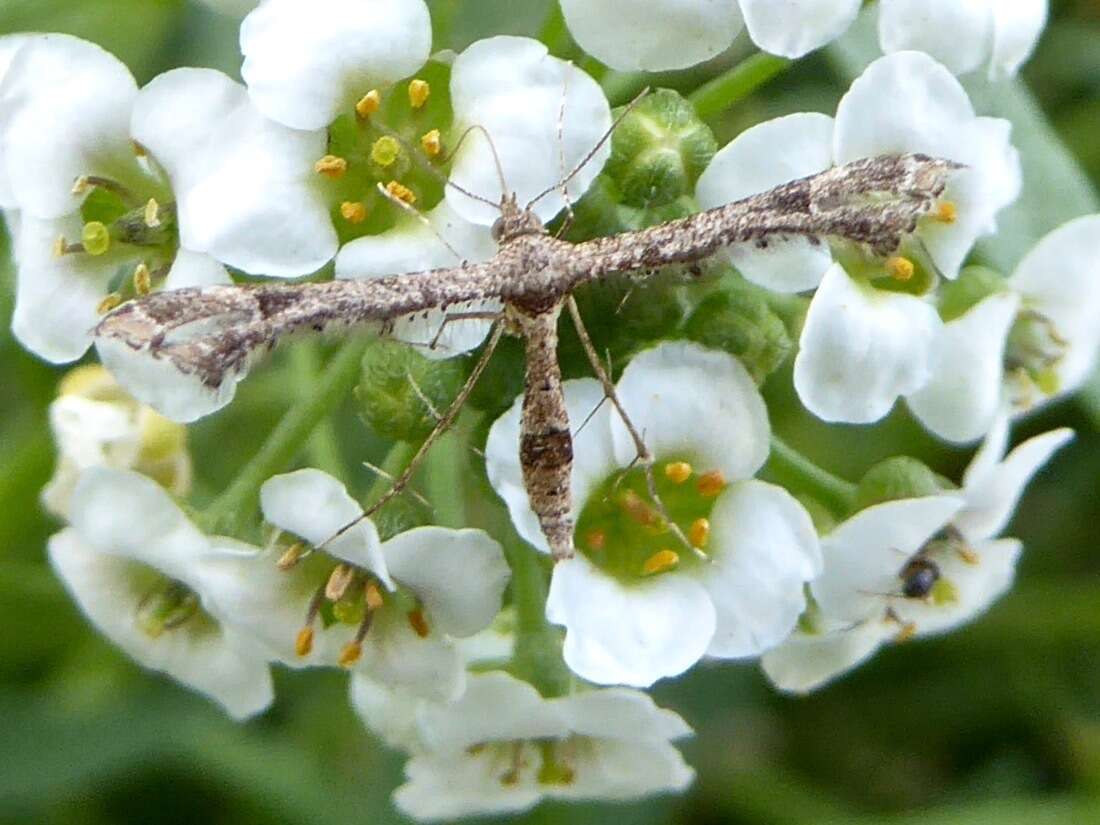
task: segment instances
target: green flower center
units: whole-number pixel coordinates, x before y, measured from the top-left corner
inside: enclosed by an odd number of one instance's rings
[[[145,594],[138,605],[135,620],[139,628],[151,638],[156,639],[166,632],[179,628],[202,613],[197,595],[182,583],[168,579],[163,579]]]
[[[612,476],[591,494],[578,519],[574,542],[578,550],[600,569],[624,582],[639,581],[685,566],[696,566],[705,553],[709,538],[711,512],[718,496],[726,486],[726,481],[718,471],[697,472],[687,461],[674,459],[654,464],[654,477],[658,502],[651,497],[644,469],[639,467]]]
[[[1057,392],[1060,384],[1057,369],[1067,350],[1068,344],[1048,317],[1032,310],[1024,310],[1018,316],[1009,333],[1004,360],[1006,372],[1020,383],[1023,394],[1029,394],[1035,388],[1044,395],[1051,395]]]

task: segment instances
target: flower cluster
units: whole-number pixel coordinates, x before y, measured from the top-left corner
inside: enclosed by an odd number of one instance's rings
[[[623,111],[609,142],[613,110],[596,80],[530,37],[494,36],[455,52],[432,51],[432,22],[424,0],[208,2],[241,15],[242,84],[210,69],[176,68],[139,87],[125,65],[95,45],[63,34],[0,37],[0,196],[18,274],[13,332],[28,350],[55,364],[84,358],[101,315],[154,291],[230,284],[249,278],[364,279],[488,260],[497,252],[499,204],[512,195],[563,237],[585,238],[718,206],[863,158],[912,152],[958,163],[944,193],[890,256],[834,238],[770,237],[722,249],[715,265],[655,276],[665,291],[632,301],[636,285],[604,284],[614,309],[597,321],[618,380],[572,377],[562,383],[572,458],[569,491],[576,556],[553,563],[529,490],[524,400],[514,357],[470,396],[459,391],[467,353],[483,345],[501,300],[402,318],[382,331],[410,346],[344,350],[328,363],[327,397],[294,407],[249,472],[204,510],[189,502],[193,465],[183,424],[230,403],[234,385],[212,390],[147,352],[100,346],[108,367],[80,366],[67,374],[49,411],[59,459],[42,504],[65,525],[49,540],[48,559],[89,620],[136,661],[208,696],[236,719],[260,713],[273,701],[271,664],[348,670],[352,703],[369,729],[409,758],[396,806],[421,820],[527,809],[543,798],[621,800],[686,789],[694,776],[673,743],[691,733],[679,715],[657,707],[642,690],[709,660],[756,662],[779,691],[814,690],[889,644],[947,631],[978,616],[1010,587],[1022,544],[1002,535],[1028,482],[1073,435],[1059,428],[1008,448],[1012,419],[1083,385],[1100,354],[1100,214],[1078,218],[1049,233],[1007,275],[976,261],[972,249],[1021,193],[1020,161],[1008,121],[978,115],[955,75],[986,65],[993,76],[1015,73],[1043,27],[1047,5],[881,1],[877,10],[883,51],[842,96],[834,116],[804,112],[757,124],[722,147],[679,94],[664,90]],[[723,52],[743,27],[763,50],[795,59],[843,34],[861,10],[858,0],[637,2],[625,20],[621,2],[562,0],[561,15],[580,47],[619,70],[681,69]],[[774,394],[761,386],[788,363],[800,405],[823,422],[872,425],[904,402],[926,430],[946,442],[981,445],[958,485],[907,455],[877,463],[854,485],[790,455]],[[360,417],[394,448],[377,485],[362,498],[353,480],[308,467],[284,473],[312,430],[338,414],[355,377]],[[470,402],[452,485],[459,518],[428,513],[394,480],[456,397]],[[565,340],[558,355],[568,376],[592,373]]]

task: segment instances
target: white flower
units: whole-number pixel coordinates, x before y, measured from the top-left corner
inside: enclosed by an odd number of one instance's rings
[[[212,610],[262,643],[274,657],[293,666],[340,664],[350,666],[387,685],[444,701],[462,693],[466,665],[454,640],[471,636],[486,627],[497,613],[509,574],[500,546],[482,531],[422,527],[403,532],[383,543],[369,518],[324,545],[339,529],[362,515],[362,510],[337,480],[318,470],[306,469],[272,478],[261,488],[261,504],[267,521],[325,552],[312,551],[289,571],[278,571],[274,551],[220,557],[217,578],[208,581]],[[333,622],[318,628],[322,600],[329,602]]]
[[[260,0],[200,0],[206,5],[221,13],[238,17],[243,17],[250,11],[257,6]]]
[[[330,0],[306,5],[294,0],[268,0],[247,17],[242,26],[243,74],[257,107],[288,127],[329,130],[329,145],[303,166],[312,173],[315,160],[344,244],[335,264],[338,278],[372,277],[487,260],[496,249],[490,233],[502,195],[515,193],[521,205],[554,186],[594,147],[610,126],[610,107],[596,82],[570,64],[549,55],[545,45],[525,37],[495,37],[476,42],[455,58],[448,71],[440,62],[427,63],[431,42],[430,20],[423,0]],[[444,313],[435,312],[397,323],[396,337],[422,346],[428,356],[449,357],[479,346],[490,328],[487,320],[470,319],[451,324],[437,337]],[[402,90],[396,86],[418,72],[448,80],[453,120],[448,126],[429,102],[433,83],[417,76]],[[598,174],[611,149],[605,145],[567,185],[569,199],[577,201]],[[547,221],[565,206],[562,195],[552,190],[533,207]],[[378,194],[382,184],[427,213],[419,220]],[[499,312],[499,303],[451,308],[451,312]],[[427,164],[449,179],[439,201],[439,182],[423,174]],[[489,200],[487,204],[462,194],[456,186]]]
[[[98,365],[87,365],[71,371],[60,383],[57,398],[49,407],[49,419],[58,454],[54,475],[42,491],[42,503],[54,515],[67,519],[72,493],[82,472],[95,465],[120,469],[134,469],[160,482],[175,496],[187,495],[191,480],[191,461],[186,446],[186,432],[184,427],[168,420],[126,395],[105,370]]]
[[[1019,160],[1008,139],[1008,121],[977,117],[964,90],[949,72],[926,55],[904,51],[875,61],[853,84],[839,105],[835,120],[821,114],[797,114],[766,122],[746,131],[720,151],[697,183],[697,198],[703,207],[716,206],[837,165],[880,154],[920,152],[966,164],[949,181],[941,208],[921,222],[905,251],[946,277],[954,279],[977,237],[995,230],[995,214],[1017,196],[1020,186]],[[843,249],[840,258],[849,272],[834,264],[829,247],[800,239],[771,241],[763,251],[750,243],[730,250],[731,261],[750,280],[775,291],[796,292],[820,286],[810,308],[795,364],[795,386],[804,405],[817,416],[830,421],[872,423],[888,413],[898,397],[918,391],[932,376],[933,347],[941,328],[939,317],[923,298],[900,291],[879,289],[872,281],[890,276],[890,268]],[[903,276],[912,273],[911,260],[898,258],[884,263],[898,265]],[[899,107],[883,107],[882,100],[905,101]]]
[[[0,36],[0,100],[3,100],[2,85],[12,60],[19,49],[35,36],[26,34],[12,34]],[[9,210],[14,208],[15,202],[10,191],[10,185],[7,181],[7,171],[3,156],[3,151],[0,147],[0,210]]]
[[[821,540],[826,572],[811,585],[815,601],[789,640],[763,656],[762,666],[773,683],[782,690],[801,693],[812,690],[869,658],[881,645],[891,641],[946,632],[979,616],[1011,586],[1022,545],[1016,538],[998,539],[1030,479],[1073,434],[1068,428],[1052,431],[1025,441],[1005,456],[1008,434],[1007,418],[1001,415],[964,474],[962,488],[952,495],[900,500],[873,506],[854,515]]]
[[[93,44],[65,35],[34,36],[14,55],[0,91],[0,176],[5,204],[22,213],[14,244],[18,273],[14,333],[30,350],[54,362],[76,360],[91,344],[91,331],[103,309],[153,288],[229,282],[221,262],[261,275],[304,275],[325,263],[335,251],[335,237],[323,208],[312,193],[312,175],[294,176],[298,158],[312,159],[323,144],[324,134],[296,132],[264,120],[250,104],[242,87],[215,71],[180,69],[160,76],[140,91],[125,65]],[[104,298],[121,271],[125,276],[118,292]]]
[[[458,701],[447,705],[423,702],[414,709],[416,736],[421,744],[406,765],[407,782],[393,794],[400,811],[419,820],[451,819],[477,813],[500,813],[527,810],[544,798],[625,800],[685,789],[695,776],[671,742],[690,734],[690,729],[676,713],[658,708],[648,696],[637,691],[617,688],[592,691],[546,700],[532,687],[500,671],[470,676],[467,690]]]
[[[209,538],[196,529],[157,483],[137,473],[94,467],[83,473],[72,497],[71,514],[73,526],[53,536],[48,547],[51,563],[85,614],[109,638],[142,665],[163,672],[220,703],[233,717],[242,718],[257,714],[271,703],[273,691],[266,657],[229,625],[219,621],[208,611],[204,594],[204,567],[218,555]]]
[[[612,68],[624,71],[659,71],[685,68],[716,56],[728,48],[742,28],[746,28],[754,43],[765,51],[791,58],[797,58],[824,45],[842,34],[855,19],[861,5],[859,0],[733,0],[638,0],[625,4],[608,0],[562,0],[562,10],[571,33],[584,50]]]
[[[1010,3],[999,0],[881,0],[879,11],[879,39],[885,53],[911,49],[927,52],[957,74],[964,74],[987,64],[989,76],[994,79],[1015,74],[1030,55],[1045,26],[1048,13],[1048,0],[1014,0]]]
[[[594,379],[565,382],[566,401],[574,428],[587,421],[574,437],[573,514],[577,521],[577,557],[555,564],[547,605],[548,619],[567,628],[563,656],[572,670],[589,681],[646,686],[660,678],[681,673],[705,655],[726,658],[753,657],[788,636],[804,606],[803,584],[820,571],[820,553],[811,521],[800,505],[781,488],[750,479],[768,457],[769,428],[764,405],[750,376],[734,357],[686,343],[667,343],[634,357],[618,384],[618,395],[655,457],[657,485],[671,517],[696,548],[682,548],[649,497],[641,469],[634,468],[634,445]],[[520,400],[491,427],[486,449],[487,473],[523,538],[544,552],[548,549],[523,487],[518,455]]]
[[[997,290],[946,324],[935,346],[930,382],[907,400],[912,410],[926,427],[947,440],[966,442],[985,434],[1000,410],[1007,405],[1018,414],[1046,401],[1075,391],[1092,375],[1100,350],[1100,282],[1094,264],[1100,252],[1100,216],[1094,215],[1072,220],[1048,234],[1024,258],[1013,273]]]

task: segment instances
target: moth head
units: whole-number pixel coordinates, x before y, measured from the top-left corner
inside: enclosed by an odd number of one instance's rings
[[[546,234],[545,226],[539,217],[531,210],[519,207],[515,194],[503,196],[500,204],[501,214],[494,222],[491,228],[491,236],[498,244],[523,235],[540,234]]]

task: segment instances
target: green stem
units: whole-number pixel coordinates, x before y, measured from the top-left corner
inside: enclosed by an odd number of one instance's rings
[[[326,415],[315,427],[306,444],[306,449],[310,462],[313,466],[341,479],[346,478],[346,469],[331,415]],[[312,341],[301,341],[291,348],[289,355],[294,384],[301,398],[308,398],[318,391],[318,380],[321,370],[321,354],[317,343]]]
[[[744,98],[773,78],[791,64],[791,60],[760,52],[742,61],[727,71],[696,89],[689,97],[699,116],[705,119],[716,116]]]
[[[377,474],[368,491],[365,501],[368,508],[372,506],[388,492],[394,481],[405,469],[415,454],[419,445],[410,442],[398,441],[393,443],[384,459],[380,468],[382,472]]]
[[[433,523],[443,527],[460,528],[467,526],[464,497],[468,470],[465,459],[468,444],[466,428],[461,427],[461,418],[447,435],[439,440],[425,459],[424,486],[425,494],[433,509]]]
[[[545,615],[545,606],[547,594],[547,577],[540,554],[513,534],[504,541],[505,554],[512,572],[512,599],[516,614],[516,640],[513,658],[513,668],[517,676],[530,682],[547,699],[568,694],[571,678],[570,674],[562,659],[559,634],[548,622]]]
[[[766,469],[771,477],[785,485],[809,494],[837,514],[846,514],[854,508],[857,486],[818,466],[774,433],[771,438],[771,450]]]
[[[335,404],[347,394],[358,380],[361,358],[367,344],[361,340],[351,340],[336,354],[325,368],[316,384],[313,393],[298,400],[284,415],[259,450],[242,470],[230,486],[201,513],[200,521],[210,533],[221,529],[226,522],[240,519],[242,514],[249,515],[254,512],[260,486],[271,476],[287,467],[320,421],[324,419]]]

